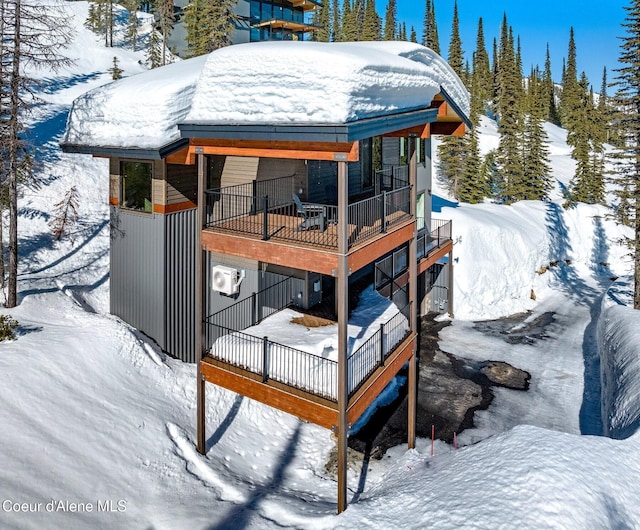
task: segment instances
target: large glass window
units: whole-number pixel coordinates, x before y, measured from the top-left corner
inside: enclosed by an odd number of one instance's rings
[[[124,161],[120,163],[121,186],[121,199],[120,204],[122,208],[152,213],[152,164],[147,162],[134,162]]]

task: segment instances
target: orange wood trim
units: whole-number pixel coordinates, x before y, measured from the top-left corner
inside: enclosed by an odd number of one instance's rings
[[[447,116],[449,111],[449,106],[446,101],[442,101],[442,102],[438,107],[438,112],[437,114],[438,118]]]
[[[412,239],[415,231],[415,224],[412,218],[406,224],[391,228],[389,232],[380,236],[372,241],[357,247],[349,253],[348,260],[348,265],[352,273],[371,263],[374,259],[383,255],[404,243]]]
[[[117,197],[110,197],[109,200],[109,204],[112,206],[119,206],[119,201]]]
[[[418,275],[424,272],[431,266],[451,251],[453,245],[451,240],[450,240],[442,244],[442,246],[428,254],[425,258],[421,259],[418,264]]]
[[[202,236],[202,243],[205,247],[205,250],[227,254],[284,266],[292,267],[328,275],[332,275],[333,270],[337,270],[337,254],[332,252],[294,246],[272,241],[265,241],[228,234],[223,234],[203,229]]]
[[[194,165],[196,160],[195,153],[191,152],[188,146],[184,148],[167,156],[166,159],[166,163],[171,164],[190,165]]]
[[[189,150],[190,155],[195,156],[195,148],[202,149],[203,154],[212,154],[234,156],[316,160],[334,160],[347,154],[347,161],[359,161],[359,151],[358,142],[339,143],[321,142],[292,142],[276,141],[272,142],[262,141],[206,139],[192,139]]]
[[[415,351],[416,345],[416,333],[405,340],[387,360],[384,367],[382,367],[376,371],[356,394],[349,400],[349,404],[347,408],[347,416],[349,424],[354,424],[357,420],[368,407],[384,389],[391,380],[411,357]]]
[[[165,205],[159,204],[154,204],[153,209],[154,213],[165,214],[196,208],[197,206],[194,202],[190,201],[183,202]]]
[[[307,421],[329,429],[337,424],[337,410],[322,404],[253,379],[221,368],[210,363],[205,358],[200,364],[200,371],[207,381],[295,416]]]

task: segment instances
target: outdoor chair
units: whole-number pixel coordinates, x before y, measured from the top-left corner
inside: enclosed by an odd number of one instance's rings
[[[321,231],[326,230],[326,208],[323,206],[318,204],[302,203],[298,195],[294,193],[293,198],[296,207],[297,213],[303,220],[296,229],[296,232],[312,228],[316,228]]]

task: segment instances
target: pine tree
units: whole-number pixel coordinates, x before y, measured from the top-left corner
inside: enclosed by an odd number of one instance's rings
[[[473,56],[472,77],[471,84],[478,97],[481,102],[482,106],[480,113],[483,113],[485,105],[489,102],[492,97],[492,76],[489,58],[486,48],[485,43],[483,25],[483,20],[481,17],[478,22],[477,38],[476,43],[476,49]]]
[[[414,26],[411,26],[410,41],[410,42],[415,43],[417,43],[417,34],[415,29]]]
[[[545,64],[543,78],[542,77],[544,99],[542,101],[544,113],[544,119],[556,125],[560,125],[560,120],[556,103],[555,86],[552,75],[551,66],[551,62],[549,46],[547,42],[546,51]]]
[[[435,11],[435,4],[434,0],[426,0],[424,23],[422,43],[423,45],[428,47],[440,55],[440,50],[437,26]]]
[[[577,55],[573,27],[571,27],[566,64],[563,68],[562,87],[562,91],[560,99],[559,113],[562,126],[567,128],[572,119],[572,114],[580,104],[581,89],[578,83],[577,72]]]
[[[382,27],[381,29],[382,22],[380,17],[377,13],[375,4],[375,0],[366,0],[365,11],[365,17],[362,31],[361,40],[366,41],[376,41],[380,39]]]
[[[62,57],[58,51],[71,41],[67,12],[62,9],[43,9],[41,4],[35,0],[0,0],[2,36],[0,43],[1,68],[0,73],[0,165],[0,182],[5,185],[8,193],[9,227],[8,253],[9,262],[6,307],[15,307],[17,302],[18,240],[18,209],[17,204],[19,184],[32,179],[33,155],[28,149],[23,138],[25,116],[34,103],[34,87],[38,85],[25,71],[25,65],[35,68],[44,68],[54,71],[69,63],[68,59]]]
[[[626,18],[622,26],[625,30],[625,35],[622,40],[619,62],[622,66],[616,70],[617,74],[615,80],[617,88],[616,97],[616,104],[625,111],[620,118],[620,126],[622,134],[621,143],[622,147],[616,158],[616,181],[619,187],[618,197],[620,218],[632,226],[635,238],[628,242],[634,262],[634,309],[640,309],[640,77],[638,73],[640,69],[640,0],[631,0],[626,8]]]
[[[146,64],[152,69],[162,66],[163,47],[158,32],[152,29],[147,39],[147,43]],[[117,68],[116,58],[114,56],[114,64],[110,70],[113,79],[117,79],[121,77],[121,69],[117,74],[119,77],[113,77],[116,74],[114,69]]]
[[[339,6],[339,0],[333,0],[332,7],[332,16],[331,33],[330,42],[339,42],[343,40],[342,35],[341,18],[341,14]]]
[[[218,0],[214,3],[207,0],[192,0],[185,9],[184,21],[186,28],[187,57],[193,57],[205,54],[230,44],[231,35],[234,29],[237,18],[234,9],[237,0]]]
[[[112,63],[112,67],[108,69],[108,71],[111,75],[112,76],[112,80],[117,80],[122,78],[122,75],[124,71],[119,66],[119,62],[116,56],[114,56],[113,59]]]
[[[397,10],[396,0],[388,0],[385,14],[384,29],[384,33],[383,40],[388,41],[392,41],[398,39],[398,33]]]
[[[526,200],[546,200],[552,185],[550,169],[549,150],[547,144],[547,135],[543,128],[544,114],[543,102],[545,98],[542,82],[538,68],[532,68],[529,79],[526,102],[526,110],[524,118],[523,145],[523,152],[524,178],[525,186],[522,198]]]
[[[135,52],[137,47],[138,27],[137,9],[139,5],[138,0],[119,0],[128,11],[127,21],[126,36],[131,45],[133,51]]]
[[[342,41],[357,41],[358,39],[359,30],[357,24],[356,12],[352,8],[350,0],[344,0],[342,18],[341,27]]]
[[[464,65],[463,60],[463,56],[462,43],[459,28],[459,21],[457,4],[457,0],[454,0],[453,20],[452,22],[451,37],[448,52],[448,62],[452,69],[462,78],[463,76],[463,69]]]
[[[311,40],[321,42],[329,42],[331,37],[331,11],[329,2],[325,2],[314,12],[313,19],[313,23],[321,28],[311,34]]]
[[[167,64],[167,58],[166,53],[168,40],[173,30],[173,25],[175,21],[175,17],[173,5],[173,0],[158,0],[153,7],[154,7],[158,17],[158,25],[161,35],[161,51],[160,64],[163,65]]]

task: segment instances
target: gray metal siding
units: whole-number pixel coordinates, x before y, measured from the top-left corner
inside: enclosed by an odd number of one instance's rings
[[[195,278],[198,239],[197,220],[197,209],[189,209],[164,216],[165,220],[164,227],[165,231],[166,251],[164,260],[166,279],[166,335],[165,350],[171,354],[186,362],[196,362],[195,339],[196,328],[195,313],[195,299],[196,291]]]
[[[382,137],[382,161],[383,165],[400,165],[400,138],[392,137]]]
[[[166,350],[165,317],[164,225],[163,216],[133,213],[111,207],[110,284],[110,305],[111,313],[153,338],[162,348]]]

